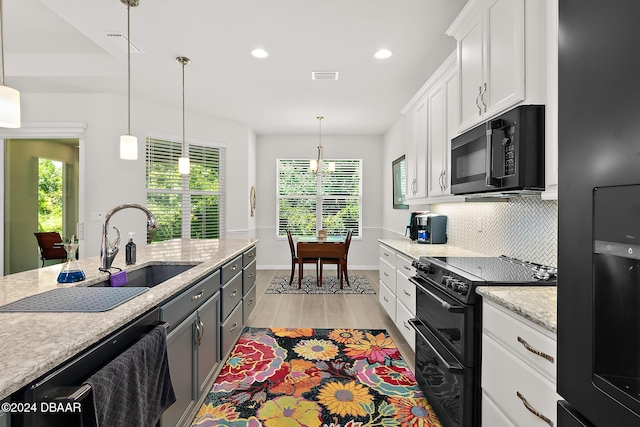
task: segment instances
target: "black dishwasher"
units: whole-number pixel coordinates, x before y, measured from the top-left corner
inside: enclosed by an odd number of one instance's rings
[[[159,324],[159,309],[155,308],[109,336],[87,350],[68,361],[63,365],[12,395],[12,402],[27,403],[32,411],[11,414],[11,427],[70,427],[92,425],[88,420],[95,416],[90,397],[91,387],[84,383],[89,377],[134,344]]]

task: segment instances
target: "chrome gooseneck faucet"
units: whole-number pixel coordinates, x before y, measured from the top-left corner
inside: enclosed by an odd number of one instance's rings
[[[115,257],[119,251],[120,233],[116,227],[112,227],[116,230],[117,237],[113,243],[109,242],[108,236],[109,220],[114,214],[121,210],[129,208],[135,208],[143,211],[147,216],[147,226],[149,230],[157,229],[157,222],[155,216],[144,206],[130,203],[117,206],[109,211],[105,216],[103,224],[102,233],[101,249],[100,254],[101,264],[100,271],[109,271]]]

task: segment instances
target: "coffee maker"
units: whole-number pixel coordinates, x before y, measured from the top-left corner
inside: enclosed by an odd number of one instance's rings
[[[417,241],[418,237],[418,218],[420,215],[428,213],[428,211],[415,211],[410,213],[409,223],[406,228],[405,235],[406,236],[408,231],[409,236],[412,241]]]
[[[418,215],[416,218],[417,224],[417,243],[430,244],[443,244],[447,242],[446,230],[447,216],[432,213]]]

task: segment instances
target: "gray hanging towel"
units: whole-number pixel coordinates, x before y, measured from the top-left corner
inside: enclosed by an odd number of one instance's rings
[[[176,401],[169,370],[166,341],[166,327],[159,325],[103,368],[90,377],[86,382],[91,386],[97,427],[151,427],[157,424],[163,412]]]

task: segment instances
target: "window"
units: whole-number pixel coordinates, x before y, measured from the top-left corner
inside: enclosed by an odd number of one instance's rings
[[[193,144],[188,144],[188,150],[191,166],[190,175],[181,175],[178,171],[178,159],[182,154],[181,143],[164,139],[147,138],[146,147],[146,172],[147,206],[154,214],[158,221],[158,229],[149,233],[148,241],[161,241],[176,238],[191,238],[195,239],[218,238],[224,235],[224,152],[225,148]]]
[[[295,235],[315,235],[317,229],[325,229],[329,235],[345,234],[350,228],[355,236],[361,236],[362,232],[361,224],[362,188],[361,169],[363,160],[324,160],[336,163],[335,172],[326,172],[315,175],[309,170],[309,160],[279,159],[277,163],[277,199],[278,204],[277,215],[277,236],[285,236],[288,229]]]

